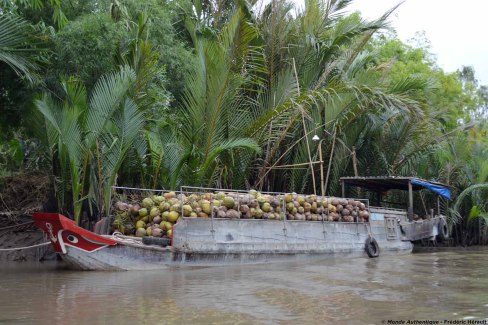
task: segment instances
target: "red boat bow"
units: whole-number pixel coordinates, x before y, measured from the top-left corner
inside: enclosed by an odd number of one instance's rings
[[[59,253],[66,253],[66,246],[70,246],[89,252],[95,251],[104,247],[118,244],[115,240],[101,236],[77,226],[74,221],[60,214],[54,213],[34,213],[33,216],[34,223],[47,234],[52,244],[55,251]]]

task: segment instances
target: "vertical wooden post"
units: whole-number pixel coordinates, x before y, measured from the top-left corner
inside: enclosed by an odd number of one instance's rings
[[[342,193],[342,197],[344,198],[346,197],[345,194],[345,185],[344,180],[341,180]]]
[[[352,152],[353,168],[355,177],[358,177],[357,163],[356,154],[356,150],[355,146],[352,146]]]
[[[440,204],[440,197],[441,196],[437,195],[437,215],[439,216],[441,215]]]
[[[323,139],[319,141],[319,145],[318,150],[319,148],[320,169],[320,180],[321,194],[323,198],[325,195],[324,178],[323,159],[321,145]]]
[[[413,219],[413,192],[411,180],[409,180],[408,183],[408,188],[409,204],[407,214],[408,212],[408,217],[409,221],[412,221]]]

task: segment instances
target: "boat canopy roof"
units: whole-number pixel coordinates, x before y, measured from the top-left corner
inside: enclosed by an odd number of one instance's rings
[[[340,181],[349,186],[355,186],[367,189],[376,192],[385,192],[389,190],[395,189],[408,191],[408,184],[412,183],[412,190],[416,190],[427,189],[449,200],[451,199],[451,192],[448,186],[441,183],[430,181],[415,177],[393,176],[368,176],[364,177],[341,177]]]

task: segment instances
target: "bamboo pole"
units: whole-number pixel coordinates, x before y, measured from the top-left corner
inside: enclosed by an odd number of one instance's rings
[[[305,137],[307,149],[307,152],[309,160],[311,172],[313,187],[313,192],[316,196],[316,184],[314,172],[311,155],[310,146],[309,144],[308,137]],[[295,60],[296,59],[292,58],[293,62],[293,66],[296,79],[296,80],[298,91],[299,97],[300,95],[300,89],[298,77],[296,67]],[[303,109],[300,104],[300,109],[304,131],[304,133],[307,133],[307,130],[304,116]]]
[[[325,183],[324,187],[325,193],[327,190],[328,182],[329,178],[332,161],[334,149],[335,149],[336,135],[336,129],[334,126],[334,133],[332,146],[331,153],[329,158],[329,162],[327,171]]]

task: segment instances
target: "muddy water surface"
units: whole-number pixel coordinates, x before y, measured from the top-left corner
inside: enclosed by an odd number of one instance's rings
[[[420,253],[404,256],[385,256],[375,259],[360,258],[352,259],[335,258],[307,263],[285,263],[263,265],[203,268],[177,268],[159,271],[129,272],[74,272],[63,269],[62,264],[52,264],[0,266],[0,324],[297,324],[387,324],[391,321],[429,321],[447,324],[444,320],[483,321],[488,319],[488,249]]]

